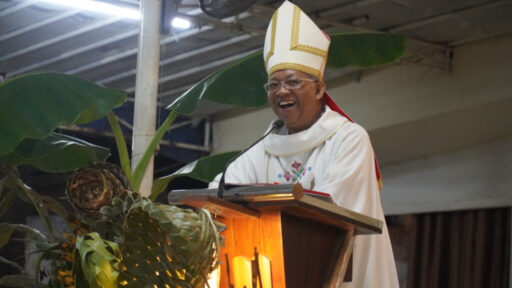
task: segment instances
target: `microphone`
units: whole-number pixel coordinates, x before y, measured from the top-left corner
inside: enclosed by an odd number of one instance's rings
[[[229,161],[226,165],[222,173],[221,179],[220,179],[218,188],[217,197],[217,198],[222,199],[225,191],[225,176],[227,169],[234,161],[235,160],[254,146],[261,141],[271,133],[283,127],[285,123],[280,119],[278,119],[273,122],[272,127],[271,129],[256,141],[248,147],[244,149]]]

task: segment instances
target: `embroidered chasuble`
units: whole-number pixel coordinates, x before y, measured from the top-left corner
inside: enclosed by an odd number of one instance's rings
[[[357,124],[351,122],[326,106],[325,111],[317,122],[308,129],[291,135],[271,134],[232,163],[228,169],[225,177],[226,183],[248,184],[261,183],[286,184],[299,182],[304,188],[327,193],[331,195],[333,201],[336,205],[385,221],[381,206],[373,152],[369,138],[365,130]],[[342,284],[343,288],[377,287],[381,288],[398,287],[397,274],[387,228],[384,221],[383,234],[377,235],[357,236],[355,240],[352,282]],[[216,187],[220,178],[219,174],[213,182],[209,184],[211,188]],[[357,287],[351,283],[358,283]]]

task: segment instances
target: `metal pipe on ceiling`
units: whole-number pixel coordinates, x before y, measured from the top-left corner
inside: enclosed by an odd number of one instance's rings
[[[120,124],[133,131],[133,124],[132,126],[129,122],[118,116],[116,116],[116,118],[119,122]]]

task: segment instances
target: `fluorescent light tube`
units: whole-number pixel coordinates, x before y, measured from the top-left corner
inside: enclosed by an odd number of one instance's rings
[[[190,28],[191,24],[190,21],[187,20],[182,18],[176,17],[174,17],[171,23],[172,26],[176,28],[185,29],[186,29]]]
[[[135,19],[140,19],[141,15],[138,9],[129,8],[116,6],[105,2],[88,0],[44,0],[44,2],[65,6],[90,11],[117,16],[122,18]]]

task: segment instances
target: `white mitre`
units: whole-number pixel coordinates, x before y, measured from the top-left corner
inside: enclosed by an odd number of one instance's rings
[[[286,69],[291,69],[300,71],[322,79],[326,63],[330,40],[326,34],[298,7],[286,0],[274,13],[270,23],[267,29],[264,47],[264,59],[267,73],[270,75],[276,71]]]

